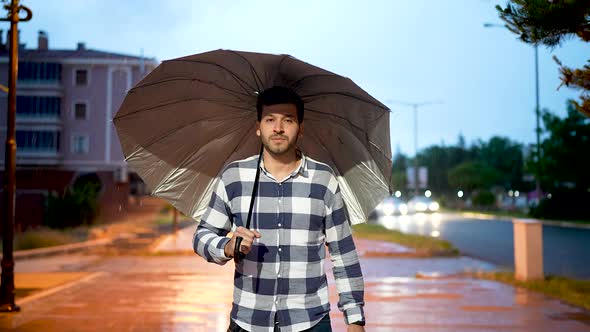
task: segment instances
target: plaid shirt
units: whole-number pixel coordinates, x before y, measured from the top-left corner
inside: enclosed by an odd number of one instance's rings
[[[261,233],[261,238],[255,240],[250,251],[242,262],[236,264],[234,280],[234,298],[230,317],[242,328],[254,332],[273,331],[276,313],[281,331],[302,331],[316,325],[330,310],[327,280],[324,267],[327,245],[329,250],[339,297],[338,307],[344,314],[346,324],[364,320],[363,306],[364,284],[360,266],[337,180],[330,167],[302,155],[301,164],[293,173],[280,182],[267,172],[262,162],[258,191],[252,215],[251,228]],[[246,222],[255,177],[258,155],[247,159],[231,163],[222,172],[214,189],[209,206],[196,231],[193,242],[195,252],[210,262],[224,264],[231,259],[225,256],[224,248],[229,239],[226,235]]]

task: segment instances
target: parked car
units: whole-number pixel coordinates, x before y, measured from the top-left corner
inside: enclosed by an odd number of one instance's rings
[[[400,215],[404,215],[408,213],[408,209],[406,203],[402,199],[395,197],[390,196],[384,199],[375,209],[375,217],[389,216]]]
[[[440,207],[439,203],[430,198],[422,196],[418,196],[409,200],[407,204],[408,213],[430,213],[438,211]]]

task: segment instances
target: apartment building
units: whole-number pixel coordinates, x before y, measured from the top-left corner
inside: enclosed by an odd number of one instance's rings
[[[41,224],[45,197],[52,192],[57,194],[62,193],[78,178],[91,176],[99,179],[101,184],[100,201],[101,215],[105,217],[125,209],[129,192],[129,172],[120,147],[112,119],[128,91],[143,77],[157,66],[156,59],[96,50],[87,48],[84,43],[79,43],[75,49],[50,49],[48,34],[39,30],[37,48],[28,48],[23,44],[19,45],[19,65],[17,86],[16,135],[17,193],[16,222],[21,228]],[[8,46],[0,37],[0,84],[8,86]],[[7,93],[0,91],[0,140],[4,143],[6,138]],[[1,169],[4,170],[5,145],[0,144]]]

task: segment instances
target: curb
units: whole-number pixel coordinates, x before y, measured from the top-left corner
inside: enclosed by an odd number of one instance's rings
[[[511,217],[488,214],[473,212],[459,212],[460,216],[473,218],[481,220],[492,220],[507,222],[511,222],[515,219],[523,219],[521,218]],[[547,226],[551,226],[571,228],[584,229],[590,229],[590,224],[584,224],[572,222],[563,221],[541,220],[543,219],[526,218]]]
[[[102,276],[107,275],[107,273],[103,272],[95,272],[88,275],[77,280],[74,280],[70,282],[60,285],[48,288],[32,294],[28,296],[22,298],[18,300],[18,304],[22,306],[28,304],[28,303],[36,300],[53,294],[59,292],[77,285],[83,283],[87,282]]]
[[[64,245],[41,248],[26,250],[13,251],[13,258],[16,260],[23,260],[50,256],[59,254],[81,252],[93,248],[111,245],[116,238],[114,239],[102,239],[83,242]]]

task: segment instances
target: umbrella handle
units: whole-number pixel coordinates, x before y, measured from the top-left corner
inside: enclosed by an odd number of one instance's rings
[[[243,238],[238,236],[236,239],[233,258],[235,263],[239,263],[245,256],[240,250],[242,239],[243,241]]]

